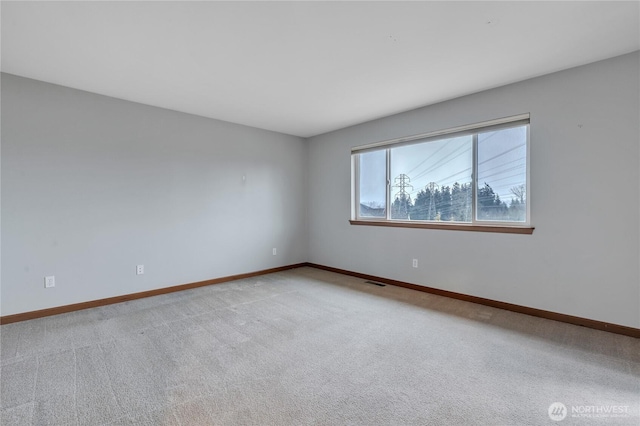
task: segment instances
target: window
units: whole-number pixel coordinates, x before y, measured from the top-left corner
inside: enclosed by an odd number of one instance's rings
[[[359,147],[352,149],[352,223],[359,224],[476,230],[481,231],[531,233],[528,190],[529,114],[473,125]]]

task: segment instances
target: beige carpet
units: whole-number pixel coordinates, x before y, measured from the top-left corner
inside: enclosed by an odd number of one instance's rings
[[[2,426],[39,424],[74,425],[452,425],[640,424],[640,340],[522,315],[391,286],[378,287],[357,279],[307,267],[285,272],[0,327],[1,348],[1,422]],[[553,422],[548,407],[557,401],[564,404],[566,419]]]

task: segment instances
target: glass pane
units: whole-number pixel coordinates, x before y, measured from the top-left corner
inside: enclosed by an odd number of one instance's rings
[[[358,178],[359,190],[359,217],[386,217],[385,205],[386,201],[386,151],[382,150],[359,154],[359,174]]]
[[[471,182],[473,155],[471,135],[410,145],[391,149],[391,215],[392,219],[432,221],[472,222],[472,189]]]
[[[527,125],[513,128],[478,134],[478,178],[477,201],[477,220],[521,222],[526,222],[526,204],[527,200],[526,187],[526,157]]]

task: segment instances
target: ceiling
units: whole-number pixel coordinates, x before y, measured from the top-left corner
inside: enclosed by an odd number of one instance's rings
[[[639,2],[481,2],[178,2],[2,2],[1,9],[1,71],[127,100],[271,130],[306,137],[529,78],[631,52],[640,49]]]

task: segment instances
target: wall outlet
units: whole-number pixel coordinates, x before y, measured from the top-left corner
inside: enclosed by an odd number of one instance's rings
[[[413,268],[418,268],[418,261],[417,259],[413,259],[412,264]]]
[[[272,251],[273,256],[276,256],[277,254],[277,249],[275,248],[273,248]]]
[[[144,265],[137,265],[136,270],[136,275],[140,275],[144,274]]]
[[[50,288],[55,287],[55,276],[46,276],[44,279],[44,284],[45,288]]]

